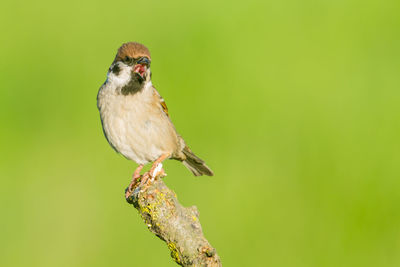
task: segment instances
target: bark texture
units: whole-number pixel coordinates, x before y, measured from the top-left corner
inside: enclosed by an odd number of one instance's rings
[[[136,208],[151,232],[167,243],[166,244],[171,252],[171,256],[180,266],[222,266],[216,251],[204,237],[199,220],[199,212],[195,206],[187,208],[182,206],[178,201],[175,193],[167,187],[161,179],[158,179],[148,184],[136,186],[127,201]]]

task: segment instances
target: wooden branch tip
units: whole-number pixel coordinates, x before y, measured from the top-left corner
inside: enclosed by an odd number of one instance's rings
[[[149,230],[166,243],[175,262],[182,266],[222,266],[220,259],[216,251],[204,237],[199,219],[199,212],[195,206],[189,207],[184,207],[178,202],[176,194],[170,189],[165,184],[158,176],[153,182],[143,184],[138,183],[133,189],[133,191],[127,199],[127,202],[131,204],[136,208],[143,219]]]

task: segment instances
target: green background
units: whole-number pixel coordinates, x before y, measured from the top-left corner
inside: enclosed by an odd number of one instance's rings
[[[138,41],[148,46],[152,53],[153,82],[167,102],[173,122],[191,148],[213,168],[216,176],[196,178],[179,162],[169,161],[165,165],[168,176],[165,181],[177,194],[182,204],[198,206],[205,235],[218,252],[225,266],[400,266],[400,17],[400,1],[298,1],[294,0],[274,1],[27,1],[1,3],[0,83],[0,175],[1,179],[0,266],[177,266],[171,259],[166,245],[149,232],[135,210],[124,201],[123,192],[136,166],[114,152],[103,137],[95,98],[118,47],[125,41]]]

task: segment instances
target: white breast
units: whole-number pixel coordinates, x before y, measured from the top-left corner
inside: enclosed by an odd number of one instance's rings
[[[177,147],[178,142],[177,135],[173,126],[169,119],[154,102],[154,90],[150,81],[147,83],[142,91],[132,95],[122,95],[116,90],[115,83],[107,81],[100,90],[98,96],[98,105],[102,121],[103,128],[107,139],[113,148],[127,158],[133,160],[139,164],[144,164],[153,161],[163,154],[168,153],[172,153]],[[123,84],[122,80],[118,80],[118,85]]]

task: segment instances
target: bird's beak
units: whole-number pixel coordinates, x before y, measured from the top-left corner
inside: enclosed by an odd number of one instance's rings
[[[139,59],[133,69],[133,72],[138,74],[142,79],[145,79],[146,72],[150,65],[150,61],[147,57],[143,57]]]
[[[149,67],[150,63],[150,61],[147,57],[143,57],[141,58],[137,61],[137,64],[147,65],[145,66]]]

